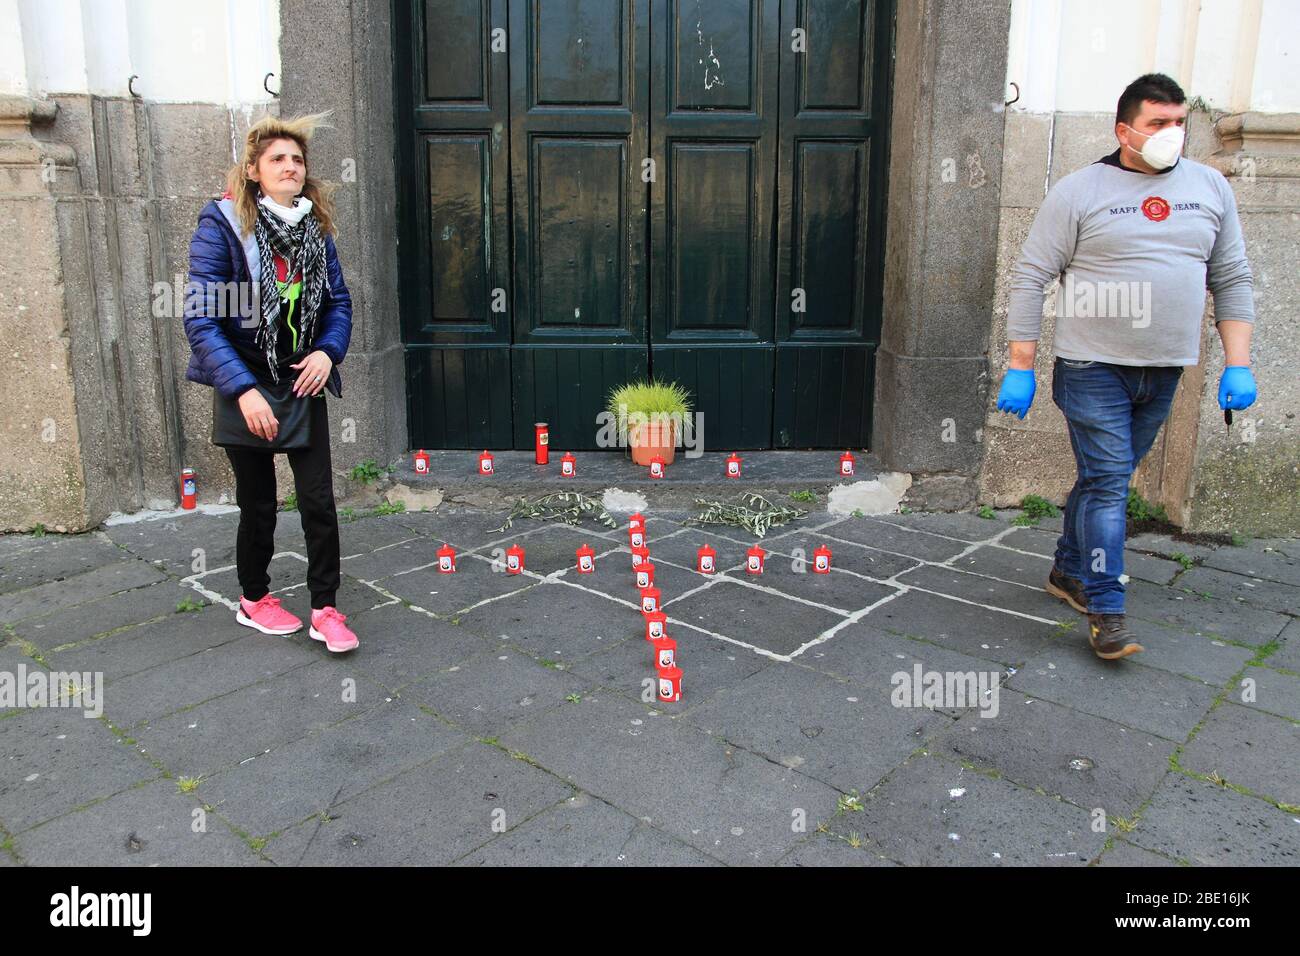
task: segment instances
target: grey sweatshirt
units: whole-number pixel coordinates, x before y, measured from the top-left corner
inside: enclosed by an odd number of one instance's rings
[[[1145,174],[1115,165],[1117,153],[1061,179],[1045,196],[1017,262],[1011,284],[1008,320],[1008,341],[1039,339],[1045,288],[1060,276],[1054,351],[1060,357],[1133,366],[1193,366],[1198,364],[1206,287],[1214,293],[1216,322],[1227,319],[1254,322],[1252,280],[1232,189],[1220,172],[1183,157],[1165,173]]]

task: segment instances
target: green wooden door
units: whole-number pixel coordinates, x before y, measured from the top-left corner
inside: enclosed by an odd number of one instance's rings
[[[891,3],[841,0],[395,0],[400,274],[412,445],[427,447],[532,447],[534,421],[547,420],[557,449],[595,448],[598,415],[608,389],[635,376],[680,381],[695,394],[706,449],[866,446],[869,442],[872,373],[880,323],[880,272]]]
[[[595,448],[598,416],[610,387],[647,374],[646,285],[646,185],[640,172],[646,149],[649,29],[648,0],[511,0],[509,14],[510,58],[510,137],[514,263],[514,320],[513,379],[515,447],[533,447],[535,421],[548,421],[556,451]]]

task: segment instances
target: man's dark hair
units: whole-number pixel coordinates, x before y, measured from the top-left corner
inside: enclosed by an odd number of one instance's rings
[[[1179,105],[1186,101],[1184,91],[1171,77],[1160,73],[1151,73],[1139,77],[1130,83],[1120,96],[1117,107],[1116,122],[1130,125],[1132,120],[1140,113],[1143,101],[1153,101],[1157,103]]]

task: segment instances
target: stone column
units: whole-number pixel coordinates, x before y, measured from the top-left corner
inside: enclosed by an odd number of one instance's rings
[[[1300,338],[1300,271],[1296,264],[1296,250],[1300,248],[1300,114],[1247,112],[1220,117],[1214,125],[1220,148],[1206,160],[1227,176],[1236,196],[1254,282],[1257,323],[1252,338],[1252,361],[1260,398],[1251,409],[1235,413],[1233,428],[1227,428],[1217,401],[1218,382],[1223,366],[1223,353],[1212,325],[1208,324],[1203,352],[1204,387],[1192,409],[1198,427],[1185,429],[1193,439],[1194,463],[1185,509],[1188,528],[1272,536],[1300,533],[1300,377],[1297,373],[1296,348]]]
[[[1004,84],[1009,25],[1009,4],[966,4],[955,0],[912,0],[898,4],[889,170],[883,328],[877,359],[873,444],[885,468],[917,475],[910,499],[925,507],[962,508],[974,502],[988,382],[987,356],[995,279],[1004,120]]]
[[[74,394],[72,350],[64,298],[64,274],[60,249],[56,194],[62,189],[74,189],[76,158],[71,148],[33,138],[32,127],[52,124],[58,109],[53,102],[22,97],[0,96],[0,383],[0,530],[29,530],[38,523],[53,531],[76,531],[86,527],[86,486]]]

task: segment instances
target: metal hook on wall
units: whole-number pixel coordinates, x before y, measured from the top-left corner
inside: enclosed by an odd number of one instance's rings
[[[271,77],[276,75],[272,72],[268,72],[264,77],[263,83],[264,89],[267,93],[276,98],[280,95],[278,91],[272,91],[267,84]]]
[[[1008,84],[1016,89],[1014,98],[1005,102],[1004,107],[1012,105],[1020,99],[1020,89],[1017,83],[1012,81]]]
[[[133,98],[139,98],[140,94],[134,90],[133,84],[136,79],[138,79],[138,75],[131,75],[128,80],[128,89],[129,95]]]

